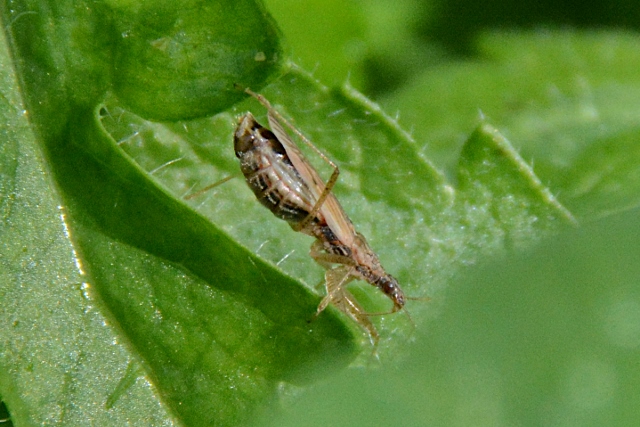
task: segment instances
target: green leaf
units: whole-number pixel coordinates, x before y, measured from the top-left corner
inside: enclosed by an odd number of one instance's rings
[[[634,425],[639,415],[638,401],[640,380],[637,365],[637,357],[640,344],[640,292],[637,286],[640,224],[637,209],[553,237],[535,250],[528,250],[473,267],[452,283],[445,305],[437,320],[421,330],[409,355],[403,362],[382,370],[349,370],[339,377],[313,386],[280,416],[263,424],[272,426],[381,425],[470,425],[479,426],[554,425],[569,426]]]
[[[168,0],[135,2],[112,0],[108,4],[114,9],[113,25],[116,36],[113,41],[113,83],[115,94],[133,111],[146,118],[166,121],[211,115],[223,110],[240,98],[240,94],[233,87],[237,83],[247,86],[261,85],[278,63],[282,56],[277,29],[260,4],[253,1],[231,1],[201,2],[197,1],[177,2]]]
[[[532,33],[490,33],[478,40],[479,51],[486,59],[455,62],[427,71],[383,103],[391,111],[401,110],[400,123],[413,129],[430,155],[454,174],[459,149],[463,141],[460,137],[460,129],[468,129],[477,118],[479,111],[500,129],[508,129],[510,139],[516,141],[522,156],[535,162],[535,171],[579,218],[592,219],[638,205],[640,197],[636,164],[640,161],[635,142],[639,135],[637,120],[640,92],[640,84],[635,71],[640,65],[640,57],[637,51],[638,35],[629,33],[615,32],[540,31]]]
[[[50,421],[69,425],[93,420],[106,425],[122,424],[247,425],[273,413],[273,406],[315,380],[339,373],[364,349],[357,365],[371,365],[373,360],[360,329],[331,308],[309,323],[321,296],[311,290],[324,273],[308,256],[310,238],[296,233],[259,205],[240,178],[184,204],[182,197],[238,170],[230,142],[236,116],[249,109],[265,124],[265,109],[251,99],[236,104],[244,95],[233,83],[260,90],[305,134],[342,167],[336,194],[354,222],[410,296],[433,298],[431,303],[412,301],[407,306],[412,318],[398,314],[372,317],[383,338],[378,353],[385,367],[405,356],[417,325],[445,310],[444,291],[467,266],[514,248],[520,250],[574,222],[573,218],[504,137],[486,120],[472,132],[471,120],[449,116],[448,129],[470,131],[454,172],[444,176],[425,155],[424,140],[416,141],[378,107],[347,85],[331,91],[292,64],[281,69],[278,33],[260,7],[248,2],[207,4],[201,11],[195,4],[109,2],[92,5],[59,1],[51,8],[35,1],[2,8],[18,77],[7,70],[5,104],[7,144],[3,144],[2,204],[3,281],[2,340],[0,392],[17,422],[37,425]],[[353,284],[353,292],[370,312],[388,311],[389,300],[367,284]],[[324,177],[331,171],[309,153]],[[208,31],[204,22],[216,22]]]
[[[319,73],[318,77],[324,82],[339,86],[346,78],[357,81],[363,78],[362,73],[358,66],[364,59],[366,52],[364,37],[367,23],[362,14],[368,3],[356,3],[337,0],[308,0],[304,2],[284,0],[271,1],[267,0],[265,4],[278,23],[285,31],[286,40],[297,63],[305,69],[314,69]],[[334,13],[337,9],[341,13]]]
[[[445,54],[442,48],[423,39],[420,28],[425,22],[437,16],[432,9],[436,4],[422,0],[369,0],[365,2],[346,2],[338,0],[265,0],[266,5],[280,26],[290,48],[292,58],[305,69],[312,70],[315,77],[329,86],[340,85],[346,80],[356,88],[370,94],[376,94],[401,87],[409,77],[442,60]]]
[[[388,271],[395,275],[410,296],[437,296],[463,262],[473,262],[480,257],[502,251],[506,247],[525,247],[543,235],[573,221],[572,216],[541,183],[504,138],[488,125],[481,126],[470,138],[460,165],[459,187],[455,190],[429,162],[417,155],[416,143],[376,106],[348,86],[331,92],[294,66],[286,75],[263,91],[267,98],[319,147],[339,163],[342,173],[335,192],[360,231],[367,237]],[[108,103],[103,123],[124,150],[173,194],[185,195],[237,171],[237,164],[229,138],[233,131],[233,116],[227,113],[214,118],[168,125],[147,122],[123,110],[114,103]],[[310,238],[294,234],[284,222],[275,220],[270,212],[257,203],[241,178],[190,201],[194,208],[248,247],[311,287],[322,278],[322,270],[307,255]],[[413,332],[412,322],[404,316],[393,315],[374,319],[383,337],[379,353],[383,360],[392,359]],[[368,292],[369,285],[359,284],[355,291],[371,312],[387,311],[390,303],[378,292]],[[248,109],[266,124],[265,109],[251,99],[235,110],[236,115]],[[431,308],[425,303],[413,303],[408,310],[421,318]],[[318,160],[317,166],[327,177],[332,171]],[[320,160],[308,152],[310,159]]]
[[[137,358],[120,340],[92,295],[88,278],[82,274],[82,260],[71,237],[73,224],[46,167],[46,162],[21,100],[18,82],[10,66],[0,68],[2,127],[0,167],[1,222],[0,280],[1,322],[0,383],[2,397],[9,408],[14,424],[39,426],[45,423],[84,424],[88,418],[105,425],[140,424],[158,424],[171,419],[148,382],[142,378],[130,387],[116,410],[104,411],[105,396],[115,388],[129,363],[138,364]],[[0,47],[3,64],[11,64],[3,32]]]
[[[309,325],[319,298],[256,258],[175,198],[153,184],[139,167],[129,161],[101,127],[98,111],[107,86],[90,86],[97,75],[108,82],[110,69],[102,63],[104,51],[90,51],[110,37],[117,38],[101,4],[94,7],[63,1],[50,10],[33,1],[2,12],[11,25],[12,46],[21,85],[7,67],[5,105],[7,142],[3,146],[3,262],[3,322],[2,393],[16,423],[40,425],[49,421],[75,425],[90,419],[101,424],[170,424],[176,422],[192,425],[242,424],[272,402],[282,381],[299,385],[346,366],[355,354],[351,331],[330,311]],[[230,81],[263,81],[277,69],[254,56],[252,60],[262,65],[260,74],[253,68],[228,77]],[[201,20],[177,10],[182,36],[201,29]],[[32,124],[27,123],[17,88],[21,88]],[[260,9],[246,6],[254,20],[264,17]],[[78,20],[69,19],[84,10],[92,12]],[[182,83],[180,74],[170,77]],[[173,103],[168,116],[176,114]],[[100,41],[90,38],[99,32]]]

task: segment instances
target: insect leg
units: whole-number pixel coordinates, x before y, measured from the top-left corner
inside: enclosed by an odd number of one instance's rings
[[[346,256],[331,254],[324,252],[324,247],[321,241],[317,240],[312,244],[310,251],[310,256],[320,265],[326,269],[330,269],[332,264],[339,264],[347,266],[355,266],[356,262],[351,258]]]
[[[360,305],[352,294],[345,289],[342,289],[334,296],[333,305],[357,323],[368,333],[371,343],[375,349],[377,347],[379,340],[379,334],[375,326],[369,318],[369,316]]]
[[[334,298],[342,292],[347,284],[355,278],[351,274],[351,267],[342,266],[334,269],[330,269],[325,272],[325,287],[327,293],[318,306],[316,313],[316,317],[331,303],[333,302]]]

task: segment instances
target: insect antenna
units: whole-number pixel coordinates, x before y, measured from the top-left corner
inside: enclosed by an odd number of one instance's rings
[[[431,301],[431,298],[429,297],[411,297],[405,296],[405,299],[415,301],[420,301],[427,302]]]
[[[184,197],[183,199],[185,200],[189,200],[201,195],[202,194],[220,185],[225,183],[233,178],[237,176],[238,175],[230,175],[212,184],[205,187],[204,188]]]
[[[414,331],[416,329],[416,325],[412,317],[406,307],[406,306],[399,308],[395,305],[391,310],[383,312],[365,313],[369,316],[379,316],[391,314],[401,311],[406,315]],[[432,299],[428,297],[405,297],[405,299],[414,301],[429,301]]]

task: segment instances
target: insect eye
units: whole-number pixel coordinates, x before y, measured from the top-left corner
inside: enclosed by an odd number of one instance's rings
[[[379,282],[379,286],[385,293],[390,294],[394,292],[396,287],[392,281],[385,277],[382,277]]]

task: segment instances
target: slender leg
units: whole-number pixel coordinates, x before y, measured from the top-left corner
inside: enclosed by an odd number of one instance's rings
[[[339,168],[329,160],[334,167],[334,171],[331,176],[329,180],[325,186],[320,196],[316,202],[313,208],[309,213],[305,219],[300,223],[300,229],[305,228],[315,217],[329,195],[339,176]]]
[[[360,327],[366,331],[375,350],[379,340],[379,335],[375,326],[370,320],[369,316],[355,298],[345,287],[344,268],[340,268],[327,271],[325,275],[326,280],[327,296],[322,300],[333,303],[331,304],[360,325]],[[321,311],[319,306],[319,310],[316,315]]]
[[[338,264],[348,266],[354,266],[356,265],[355,261],[351,258],[339,255],[325,253],[322,242],[316,240],[312,245],[310,251],[310,256],[320,265],[326,269],[331,269],[332,264]]]
[[[325,281],[326,295],[322,300],[319,305],[316,312],[316,318],[330,303],[334,302],[335,296],[341,294],[348,283],[354,279],[350,274],[350,268],[343,266],[334,269],[330,269],[325,272]]]

